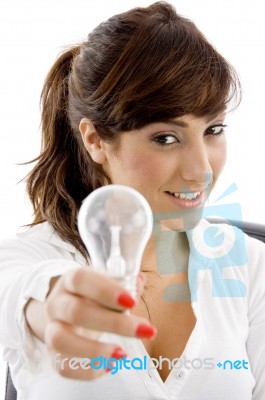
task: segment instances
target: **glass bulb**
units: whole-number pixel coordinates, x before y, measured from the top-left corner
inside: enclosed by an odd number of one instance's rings
[[[142,256],[146,245],[152,231],[153,223],[153,218],[151,209],[145,198],[138,192],[134,189],[121,185],[111,184],[95,190],[83,201],[78,216],[78,227],[80,235],[88,251],[92,266],[98,271],[103,273],[121,282],[134,298],[136,295],[136,278],[140,269]]]

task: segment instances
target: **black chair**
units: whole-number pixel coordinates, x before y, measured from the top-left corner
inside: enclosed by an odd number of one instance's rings
[[[7,364],[6,382],[5,399],[6,400],[17,400],[17,392],[13,384],[13,383],[9,367]]]
[[[265,243],[265,225],[250,222],[234,221],[236,220],[225,221],[221,219],[213,218],[208,218],[209,221],[213,223],[221,223],[225,222],[230,224],[236,226],[244,231],[244,232],[250,236],[255,238]],[[6,383],[6,385],[5,400],[17,400],[17,393],[13,383],[10,371],[9,366],[7,366]]]
[[[248,235],[261,241],[265,243],[265,225],[257,223],[240,221],[232,220],[224,220],[220,218],[207,218],[209,222],[216,223],[224,223],[224,222],[237,227],[241,229]]]

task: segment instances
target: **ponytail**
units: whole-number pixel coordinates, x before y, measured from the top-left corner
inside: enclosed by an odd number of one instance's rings
[[[74,58],[80,51],[79,45],[67,50],[59,57],[46,78],[41,95],[42,150],[40,156],[30,162],[37,161],[36,165],[27,177],[27,192],[32,203],[35,217],[31,226],[48,220],[61,237],[65,238],[79,250],[84,257],[88,256],[80,239],[77,228],[77,213],[82,201],[98,184],[85,177],[93,170],[89,156],[80,145],[71,127],[68,115],[68,83]]]

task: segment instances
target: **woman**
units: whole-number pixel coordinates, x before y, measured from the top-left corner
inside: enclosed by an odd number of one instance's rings
[[[5,346],[4,357],[9,363],[19,399],[134,399],[262,399],[265,391],[263,336],[265,332],[264,299],[264,245],[246,237],[246,258],[241,259],[245,249],[240,233],[223,224],[222,229],[233,249],[228,255],[221,252],[203,258],[198,250],[203,233],[210,227],[201,217],[206,198],[215,185],[225,163],[226,149],[224,130],[226,112],[240,93],[239,84],[235,71],[189,20],[179,16],[168,3],[158,2],[146,8],[138,8],[113,17],[96,28],[84,43],[66,50],[57,60],[48,75],[42,93],[42,151],[27,180],[27,190],[34,208],[34,220],[28,231],[2,243],[0,251],[1,295],[1,343]],[[148,200],[155,217],[154,234],[146,246],[138,281],[138,300],[133,299],[120,284],[93,271],[89,264],[89,257],[77,230],[77,214],[84,198],[95,189],[110,182],[134,187]],[[228,268],[222,270],[216,259],[228,262]]]

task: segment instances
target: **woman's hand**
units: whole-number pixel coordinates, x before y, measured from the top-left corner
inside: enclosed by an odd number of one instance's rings
[[[99,339],[102,332],[109,332],[127,336],[152,339],[155,335],[155,329],[146,319],[123,312],[134,307],[135,302],[128,292],[119,283],[88,268],[79,268],[67,272],[56,281],[50,291],[44,307],[45,322],[44,337],[54,367],[60,375],[70,378],[87,380],[96,378],[109,371],[102,368],[97,370],[89,367],[88,359],[102,356],[107,359],[112,358],[118,359],[126,355],[125,350],[116,345],[100,342]],[[137,281],[138,285],[138,298],[143,291],[144,283],[142,274],[140,274]],[[78,357],[83,359],[82,364],[78,363]]]

